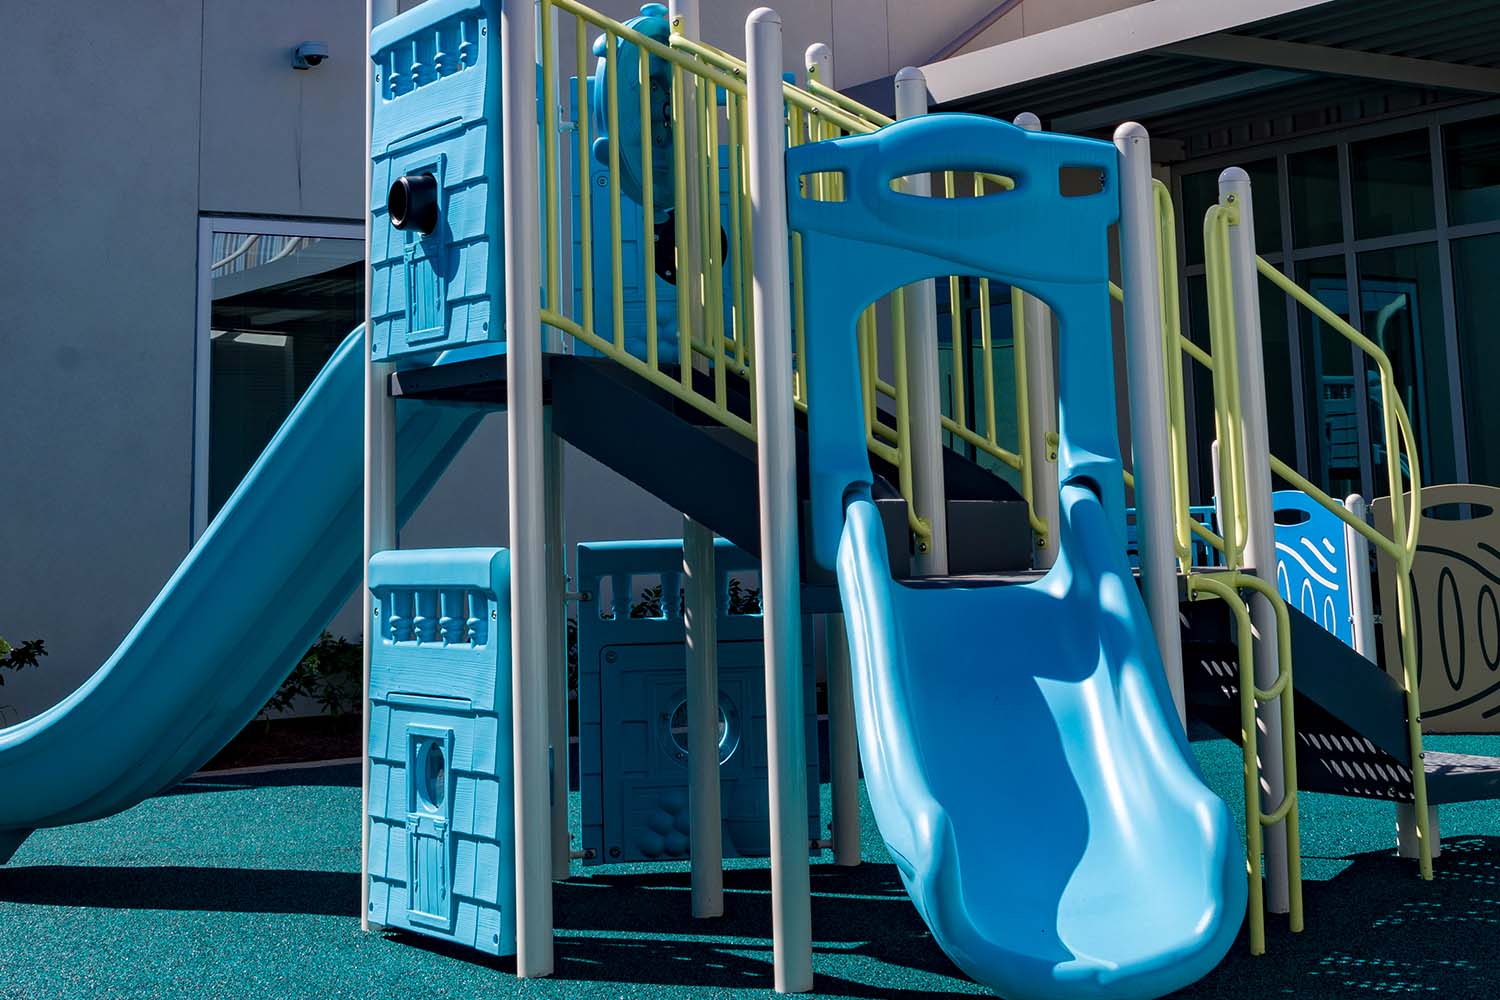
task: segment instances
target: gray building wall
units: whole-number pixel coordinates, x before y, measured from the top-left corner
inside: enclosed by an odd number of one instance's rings
[[[44,639],[51,654],[40,671],[16,676],[0,691],[0,701],[24,718],[54,703],[89,677],[128,632],[189,548],[191,527],[198,220],[212,214],[357,221],[362,219],[364,0],[161,0],[145,5],[85,0],[62,16],[49,4],[12,5],[5,14],[9,37],[28,40],[9,51],[12,92],[0,109],[9,176],[18,195],[10,199],[9,238],[0,242],[0,275],[6,306],[0,325],[0,365],[7,374],[0,410],[0,636]],[[949,0],[938,7],[895,0],[814,0],[782,4],[788,69],[799,69],[807,44],[831,40],[836,52],[836,83],[847,86],[924,60],[993,7],[993,0]],[[401,536],[405,545],[505,543],[504,418],[489,419]],[[680,531],[678,515],[580,454],[568,453],[566,468],[570,538],[651,537]],[[703,37],[731,52],[743,52],[743,22],[756,0],[704,0]],[[310,73],[290,69],[291,47],[309,38],[328,42],[332,58]],[[606,0],[598,8],[618,18],[634,15],[639,4]],[[333,627],[356,635],[359,617],[348,607]]]

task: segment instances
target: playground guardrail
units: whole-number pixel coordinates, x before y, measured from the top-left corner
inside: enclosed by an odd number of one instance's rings
[[[544,296],[540,319],[749,439],[755,439],[753,295],[748,174],[745,62],[688,35],[679,17],[663,41],[572,0],[541,0],[542,157],[545,176],[556,179],[562,155],[554,26],[559,14],[572,17],[576,60],[576,154],[581,165],[595,157],[588,71],[591,51],[602,58],[608,233],[594,233],[591,184],[579,184],[580,303],[574,315],[560,277],[566,236],[559,232],[558,184],[545,184]],[[971,363],[962,356],[962,278],[948,278],[953,328],[953,400],[941,417],[941,427],[952,439],[1016,471],[1034,530],[1045,545],[1045,525],[1035,513],[1019,298],[1013,296],[1016,449],[1000,442],[1001,386],[996,386],[995,359],[1002,346],[992,328],[990,282],[978,280],[979,391],[971,414],[966,385]],[[897,488],[907,501],[909,527],[922,549],[931,537],[930,517],[916,505],[903,290],[897,289],[883,309],[872,303],[858,321],[868,450],[897,470]],[[788,146],[877,130],[893,120],[826,86],[810,71],[807,89],[785,83]],[[627,186],[642,206],[644,345],[627,343],[624,294],[627,260],[619,201]],[[674,331],[664,331],[652,266],[660,219],[670,203],[679,300]],[[794,402],[805,410],[805,339],[799,240],[793,236]],[[941,197],[959,197],[1014,187],[1006,176],[943,174]],[[651,96],[653,77],[668,88],[671,126],[659,128]],[[842,199],[841,177],[810,178],[812,198]],[[610,323],[595,323],[595,288],[607,280]],[[595,244],[607,240],[608,276],[594,273]],[[749,386],[748,400],[732,396],[730,377]],[[622,108],[622,80],[638,99],[634,108]],[[882,377],[882,342],[890,344],[889,379]],[[639,128],[620,128],[633,115]],[[603,42],[590,45],[590,30]]]

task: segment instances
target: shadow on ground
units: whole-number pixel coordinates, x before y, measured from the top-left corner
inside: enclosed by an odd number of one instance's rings
[[[358,914],[360,903],[359,874],[321,871],[170,866],[154,867],[38,865],[0,868],[0,902],[9,903],[103,909],[303,914],[341,916]]]
[[[1269,915],[1266,955],[1250,957],[1244,932],[1226,959],[1207,978],[1175,996],[1196,998],[1263,997],[1276,994],[1351,1000],[1415,993],[1451,1000],[1491,997],[1500,967],[1500,838],[1472,836],[1445,841],[1431,883],[1419,880],[1414,862],[1385,851],[1351,856],[1351,864],[1332,880],[1305,883],[1306,931],[1296,935],[1289,933],[1285,916]]]

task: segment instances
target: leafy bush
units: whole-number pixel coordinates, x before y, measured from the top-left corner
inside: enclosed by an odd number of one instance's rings
[[[323,713],[336,718],[360,709],[362,700],[363,670],[362,646],[325,631],[305,655],[260,713],[262,718],[269,720],[272,715],[290,710],[299,698],[307,698],[317,703]]]
[[[4,671],[16,672],[24,669],[38,667],[40,658],[47,655],[43,640],[37,639],[23,641],[19,647],[14,647],[0,636],[0,687],[5,684]],[[0,723],[7,723],[13,716],[12,706],[0,705]]]

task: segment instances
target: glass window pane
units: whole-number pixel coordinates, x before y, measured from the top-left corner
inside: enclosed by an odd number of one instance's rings
[[[211,240],[212,298],[210,317],[209,516],[219,510],[346,334],[361,322],[363,310],[364,253],[363,240],[216,232]]]
[[[1432,229],[1435,225],[1430,146],[1427,130],[1419,130],[1350,144],[1351,191],[1356,235],[1365,238]]]
[[[1279,254],[1282,249],[1281,222],[1276,160],[1272,158],[1244,164],[1252,185],[1257,248],[1261,254]],[[1203,263],[1203,246],[1202,231],[1203,217],[1209,207],[1217,202],[1219,169],[1188,174],[1181,178],[1185,260],[1190,265]]]
[[[1448,372],[1441,302],[1441,280],[1435,243],[1359,254],[1358,260],[1361,303],[1360,330],[1384,349],[1391,361],[1399,393],[1412,420],[1424,483],[1451,482],[1456,474]],[[1375,478],[1373,488],[1379,493],[1387,493],[1386,450],[1379,376],[1373,364],[1364,365]]]
[[[1496,392],[1495,377],[1500,370],[1500,233],[1456,241],[1452,245],[1458,333],[1469,462],[1469,481],[1500,486],[1500,392]]]
[[[1500,219],[1500,116],[1449,124],[1443,129],[1445,163],[1448,192],[1449,222],[1453,224],[1487,221]]]
[[[1294,467],[1297,466],[1296,431],[1293,410],[1295,396],[1292,378],[1292,361],[1287,323],[1286,296],[1272,283],[1263,277],[1258,280],[1259,289],[1263,356],[1268,416],[1268,440],[1272,453]]]
[[[1350,344],[1309,311],[1299,308],[1298,317],[1301,340],[1307,428],[1308,478],[1337,498],[1360,490],[1360,470],[1358,416],[1354,394],[1353,361]],[[1294,279],[1339,316],[1348,319],[1348,291],[1343,256],[1331,256],[1298,263]]]
[[[1294,247],[1310,247],[1342,242],[1343,232],[1337,149],[1330,147],[1291,155],[1287,157],[1289,197],[1291,206]]]

